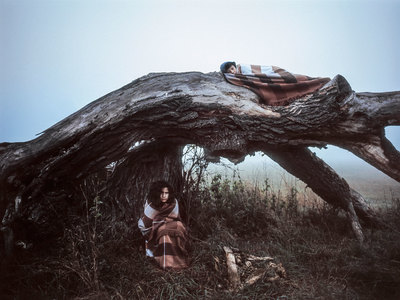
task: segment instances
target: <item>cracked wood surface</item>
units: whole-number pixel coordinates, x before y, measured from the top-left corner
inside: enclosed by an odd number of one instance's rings
[[[29,197],[48,183],[83,178],[102,169],[111,163],[131,156],[140,150],[140,144],[150,144],[160,141],[170,141],[178,145],[193,144],[203,147],[212,155],[225,157],[235,162],[241,161],[246,155],[255,151],[263,151],[281,159],[280,153],[294,153],[310,146],[323,147],[330,144],[349,150],[394,179],[400,181],[400,154],[384,136],[384,126],[400,125],[400,92],[376,93],[355,93],[344,78],[338,75],[317,92],[299,99],[287,106],[270,107],[258,104],[258,96],[249,90],[227,83],[220,73],[187,72],[183,73],[153,73],[140,78],[98,99],[46,130],[34,140],[21,143],[0,143],[0,162],[1,212],[4,213],[6,205],[19,194]],[[325,181],[301,173],[293,166],[286,165],[285,169],[300,176],[310,186],[314,185],[324,199],[345,209],[356,198],[339,177],[328,184],[320,184]],[[329,185],[340,194],[342,189],[346,189],[346,200],[329,200]],[[313,165],[320,170],[326,170],[322,162]],[[357,208],[365,204],[353,203]],[[366,210],[357,213],[361,217]],[[329,176],[336,173],[330,169]]]

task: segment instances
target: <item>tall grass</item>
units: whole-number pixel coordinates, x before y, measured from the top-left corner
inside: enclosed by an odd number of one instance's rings
[[[378,229],[365,229],[366,241],[365,246],[360,246],[353,236],[350,228],[341,212],[328,206],[314,196],[294,185],[283,190],[272,187],[268,179],[259,185],[243,181],[238,174],[228,177],[216,174],[208,180],[201,180],[196,184],[187,185],[182,202],[186,203],[186,215],[191,237],[191,267],[182,271],[163,271],[145,258],[142,240],[139,232],[134,228],[110,215],[111,208],[108,202],[100,197],[101,182],[92,181],[82,188],[81,212],[76,211],[70,226],[59,239],[53,242],[50,249],[34,249],[28,252],[22,251],[15,256],[13,261],[2,261],[1,284],[1,299],[216,299],[400,299],[400,199],[392,199],[392,205],[378,211],[389,227]],[[270,283],[265,276],[252,286],[236,292],[228,291],[229,284],[223,246],[229,246],[247,254],[262,256],[271,256],[286,269],[287,277]],[[257,268],[266,268],[266,263],[260,262]]]

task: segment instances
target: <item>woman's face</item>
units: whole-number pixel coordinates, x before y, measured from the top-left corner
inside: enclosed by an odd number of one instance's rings
[[[160,199],[162,203],[163,202],[164,203],[168,201],[169,195],[169,191],[167,187],[165,187],[161,189]]]
[[[227,71],[229,73],[236,74],[237,71],[235,66],[233,65],[231,65]]]

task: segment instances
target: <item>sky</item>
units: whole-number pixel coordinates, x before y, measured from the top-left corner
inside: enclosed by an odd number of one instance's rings
[[[49,127],[96,99],[150,72],[179,72],[192,71],[209,72],[218,71],[221,62],[228,60],[244,63],[280,66],[294,73],[333,78],[336,74],[343,74],[356,92],[379,92],[400,90],[399,61],[400,45],[400,1],[380,0],[300,0],[294,1],[240,0],[157,0],[130,1],[78,0],[0,0],[0,142],[16,142],[30,140]],[[355,160],[354,156],[331,146],[328,150],[317,152],[328,159]],[[400,126],[387,128],[387,136],[400,150]]]

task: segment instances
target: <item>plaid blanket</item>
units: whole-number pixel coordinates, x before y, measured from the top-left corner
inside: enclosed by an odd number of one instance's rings
[[[319,89],[331,79],[329,78],[315,78],[303,75],[295,74],[289,72],[279,67],[273,66],[249,65],[245,65],[238,65],[236,74],[224,73],[226,80],[232,84],[248,88],[254,92],[260,97],[263,104],[275,106],[282,105],[288,105],[293,101],[306,95],[314,92]]]
[[[179,205],[177,199],[173,202],[164,204],[161,208],[156,208],[146,201],[143,216],[138,222],[138,226],[146,240],[147,250],[152,255],[161,268],[165,269],[167,268],[180,269],[188,267],[188,253],[186,249],[187,239],[186,229],[179,216]]]

